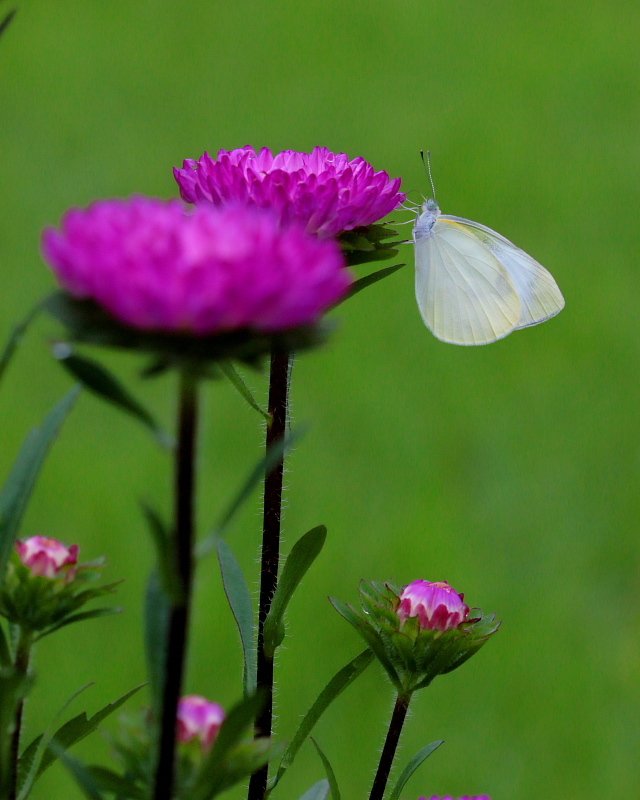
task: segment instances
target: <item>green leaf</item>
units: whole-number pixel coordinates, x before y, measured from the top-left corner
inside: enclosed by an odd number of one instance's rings
[[[39,778],[43,773],[58,757],[60,748],[67,749],[81,741],[97,729],[100,724],[110,715],[120,708],[128,699],[141,689],[144,684],[141,684],[128,692],[117,700],[103,708],[91,717],[89,719],[85,711],[70,720],[60,727],[53,736],[53,740],[47,745],[34,777]],[[21,798],[26,797],[26,793],[21,793]],[[27,754],[26,750],[23,757]]]
[[[398,779],[389,797],[389,800],[399,800],[402,790],[409,779],[419,766],[442,744],[444,740],[438,740],[426,746],[413,756],[404,769]]]
[[[262,409],[259,404],[255,401],[251,392],[241,376],[230,361],[221,361],[218,365],[220,369],[233,385],[239,393],[245,400],[249,406],[262,415],[269,426],[272,421],[272,415]]]
[[[81,390],[77,387],[69,392],[49,413],[40,427],[34,429],[27,435],[12,469],[0,494],[0,576],[4,576],[7,563],[13,549],[23,515],[50,445],[58,433],[63,422]]]
[[[314,738],[310,737],[322,762],[326,772],[331,792],[332,800],[341,800],[339,789],[334,771],[328,759]]]
[[[30,793],[33,785],[38,775],[38,770],[43,754],[53,738],[56,724],[70,704],[92,684],[85,685],[70,696],[53,718],[43,733],[36,737],[20,756],[18,762],[18,800],[24,800]]]
[[[33,307],[23,319],[12,328],[7,341],[0,355],[0,381],[3,375],[11,360],[27,328],[33,320],[42,307],[42,301]],[[0,36],[11,21],[16,12],[14,8],[0,23]]]
[[[149,578],[145,598],[144,617],[145,621],[144,630],[147,670],[152,701],[154,707],[157,711],[161,706],[165,678],[167,635],[171,606],[170,599],[162,587],[160,578],[157,571],[153,571]]]
[[[296,733],[287,748],[280,763],[276,774],[269,783],[268,792],[272,791],[279,782],[286,771],[292,764],[300,748],[313,729],[317,722],[329,706],[373,661],[374,655],[371,650],[367,649],[361,653],[338,672],[329,682],[319,695],[305,715]]]
[[[114,405],[137,419],[149,429],[162,446],[171,449],[173,444],[167,434],[162,431],[149,411],[125,389],[121,383],[101,364],[94,360],[75,354],[70,346],[65,343],[56,343],[53,348],[54,355],[57,359],[73,377],[81,382],[83,386],[105,401]]]
[[[245,698],[255,693],[256,683],[256,654],[254,642],[254,615],[251,597],[242,571],[231,549],[224,540],[219,539],[217,546],[218,556],[225,592],[239,631],[243,650],[243,686]]]
[[[227,527],[238,511],[250,496],[252,492],[276,467],[293,446],[306,432],[306,428],[300,428],[295,431],[291,431],[282,438],[274,442],[267,450],[265,455],[252,471],[236,496],[221,516],[220,520],[212,532],[196,546],[196,556],[201,557],[216,549],[218,540],[223,534]]]
[[[369,286],[389,276],[406,265],[402,263],[400,264],[394,265],[379,270],[362,277],[354,281],[345,297],[339,302],[343,302]]]
[[[55,754],[55,757],[60,759],[72,775],[85,796],[91,800],[106,800],[95,781],[86,765],[79,760],[71,756],[57,742],[52,741],[50,746]]]
[[[330,790],[329,782],[325,779],[323,779],[315,784],[301,796],[299,800],[327,800]]]
[[[13,662],[8,640],[3,626],[0,623],[0,667],[11,667]]]
[[[327,530],[324,525],[320,525],[307,532],[295,543],[286,561],[271,603],[270,610],[264,625],[264,652],[271,659],[277,648],[282,642],[285,636],[285,629],[283,619],[286,608],[295,590],[313,562],[319,554],[326,540]]]
[[[349,251],[345,253],[348,266],[356,266],[360,264],[377,261],[387,260],[395,257],[398,253],[398,249],[393,248],[381,247],[380,249],[376,249],[369,251]]]
[[[162,588],[173,603],[181,603],[183,596],[183,588],[174,568],[175,563],[173,538],[170,534],[166,525],[158,513],[146,503],[141,503],[142,509],[148,524],[149,529],[156,548],[157,556],[158,570],[161,577]]]
[[[398,691],[402,692],[404,689],[397,672],[389,659],[383,642],[367,621],[363,620],[353,609],[346,604],[334,598],[329,598],[335,609],[358,631],[380,662],[387,673],[390,679]]]
[[[148,800],[148,792],[136,785],[133,781],[119,775],[112,770],[98,765],[92,765],[87,767],[87,771],[98,788],[114,794],[120,798],[125,798],[133,800]]]
[[[89,619],[122,613],[123,609],[118,607],[106,607],[77,613],[64,618],[61,622],[53,627],[48,629],[34,640],[39,641],[44,637],[68,625]]]

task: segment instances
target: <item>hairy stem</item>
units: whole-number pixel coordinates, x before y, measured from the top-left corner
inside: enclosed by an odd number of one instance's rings
[[[23,697],[19,702],[16,710],[14,728],[12,736],[10,757],[11,761],[11,788],[9,800],[15,800],[18,793],[18,765],[19,759],[23,717],[25,701]],[[20,627],[16,649],[14,666],[19,675],[28,675],[33,636]]]
[[[392,715],[387,735],[370,795],[369,800],[382,800],[395,756],[400,737],[410,702],[411,696],[398,695]]]
[[[194,510],[195,502],[195,461],[197,430],[197,379],[185,367],[180,377],[178,420],[178,442],[175,460],[175,516],[173,549],[174,567],[181,591],[179,599],[174,601],[170,613],[167,637],[167,655],[161,717],[158,755],[153,800],[172,800],[174,787],[177,706],[181,694],[186,660],[188,628],[193,576]]]
[[[265,480],[263,507],[263,530],[257,652],[257,685],[265,694],[265,707],[256,721],[256,736],[270,736],[272,731],[274,670],[273,659],[264,654],[264,624],[270,610],[272,598],[277,586],[280,550],[280,541],[284,464],[282,460]],[[272,353],[270,367],[269,412],[272,416],[272,424],[267,428],[266,443],[267,448],[285,435],[288,415],[288,399],[292,356],[288,353]],[[252,775],[249,786],[248,800],[264,800],[268,778],[268,764]]]

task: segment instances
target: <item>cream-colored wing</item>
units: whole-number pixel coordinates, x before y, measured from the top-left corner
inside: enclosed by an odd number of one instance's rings
[[[538,262],[503,236],[481,224],[460,218],[448,216],[444,218],[467,229],[489,248],[508,272],[520,298],[521,312],[516,329],[522,328],[538,324],[556,315],[564,308],[565,302],[563,296],[552,275]]]
[[[504,337],[514,330],[521,316],[521,307],[518,292],[507,270],[489,248],[464,226],[439,217],[429,236],[419,239],[415,244],[416,268],[416,298],[424,321],[436,337],[446,342],[463,345],[478,345],[490,343]]]

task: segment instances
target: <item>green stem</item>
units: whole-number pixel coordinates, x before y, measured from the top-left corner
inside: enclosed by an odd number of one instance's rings
[[[173,532],[174,539],[172,550],[175,571],[180,589],[179,598],[174,600],[170,611],[167,638],[165,677],[161,715],[158,754],[153,796],[154,800],[172,800],[175,779],[176,715],[182,688],[187,650],[187,640],[193,578],[193,561],[195,489],[195,465],[198,409],[197,378],[185,367],[180,376],[178,423],[178,441],[175,466],[175,522]]]
[[[9,800],[16,800],[18,792],[18,768],[24,707],[25,701],[23,697],[19,702],[15,716],[14,730],[12,735],[10,756],[11,762],[10,766],[11,772],[10,791]],[[19,675],[27,676],[29,669],[30,659],[33,642],[33,634],[20,626],[16,648],[14,667]]]
[[[382,800],[384,795],[388,779],[394,759],[411,698],[411,693],[405,696],[399,694],[396,701],[390,722],[389,728],[370,795],[369,800]]]

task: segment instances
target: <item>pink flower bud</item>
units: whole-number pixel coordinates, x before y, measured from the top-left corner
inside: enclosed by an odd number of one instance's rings
[[[457,627],[466,620],[470,609],[464,602],[464,594],[459,594],[446,582],[431,582],[424,580],[416,580],[404,588],[400,596],[400,603],[397,613],[402,622],[411,617],[417,617],[421,628],[428,630],[440,630],[445,631]]]
[[[71,581],[75,575],[75,570],[72,565],[77,564],[79,548],[77,544],[67,547],[56,539],[40,536],[34,536],[22,541],[16,541],[16,548],[22,563],[30,569],[31,574],[55,579],[61,575]]]
[[[219,704],[214,703],[199,695],[189,695],[182,698],[178,703],[177,722],[178,729],[177,734],[179,742],[186,743],[197,737],[205,750],[211,747],[225,718],[225,712]]]

